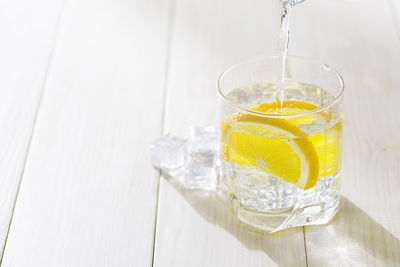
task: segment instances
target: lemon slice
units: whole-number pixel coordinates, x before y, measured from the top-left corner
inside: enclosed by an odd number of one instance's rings
[[[306,190],[313,187],[318,179],[319,169],[319,162],[317,153],[312,142],[305,137],[297,137],[307,135],[296,126],[296,125],[284,119],[264,117],[249,114],[238,113],[228,117],[226,122],[221,122],[222,156],[224,160],[233,162],[242,167],[254,167],[265,171],[272,174],[278,178],[296,185],[298,188]]]
[[[306,190],[314,186],[319,177],[327,176],[337,173],[340,167],[341,118],[334,126],[317,133],[311,134],[302,131],[299,127],[309,125],[315,120],[320,120],[322,124],[326,126],[328,119],[324,113],[320,113],[282,119],[278,118],[265,117],[249,114],[244,114],[239,112],[229,117],[221,123],[221,153],[223,159],[237,164],[242,167],[254,167],[272,174],[282,180],[295,184],[298,188]],[[298,114],[319,107],[308,102],[291,100],[283,102],[281,109],[277,109],[282,103],[265,103],[248,108],[258,112],[273,114]]]
[[[319,178],[337,173],[340,168],[342,121],[340,117],[337,122],[331,127],[317,133],[311,134],[308,133],[308,139],[311,141],[315,148],[319,159]],[[283,102],[281,109],[277,109],[281,104],[279,101],[270,103],[265,103],[253,106],[249,109],[259,112],[273,114],[297,114],[316,109],[319,107],[311,103],[302,101],[292,100]],[[284,119],[297,126],[304,125],[309,125],[316,120],[320,120],[321,124],[328,124],[329,117],[324,112],[314,113],[314,114],[288,118]]]

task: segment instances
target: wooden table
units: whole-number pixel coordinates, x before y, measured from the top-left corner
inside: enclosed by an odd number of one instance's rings
[[[184,190],[178,183],[161,177],[150,165],[149,143],[167,131],[186,137],[190,125],[202,126],[217,123],[217,95],[215,85],[218,74],[232,64],[257,54],[271,54],[277,51],[279,23],[279,4],[276,0],[5,0],[0,2],[0,247],[1,267],[21,266],[215,266],[400,266],[400,2],[396,0],[308,0],[296,8],[292,22],[291,53],[319,58],[337,68],[346,81],[344,124],[342,194],[341,211],[335,220],[326,226],[297,228],[270,235],[260,235],[243,229],[236,221],[227,202],[204,192]]]

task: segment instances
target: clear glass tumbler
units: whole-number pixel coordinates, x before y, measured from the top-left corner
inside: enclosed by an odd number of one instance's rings
[[[341,154],[343,81],[340,75],[330,67],[308,58],[288,56],[285,74],[285,86],[282,94],[279,77],[280,56],[270,56],[252,59],[236,65],[223,72],[218,81],[218,89],[221,96],[221,140],[222,184],[232,202],[240,222],[255,230],[269,233],[291,227],[327,223],[338,211],[340,197],[339,188]]]

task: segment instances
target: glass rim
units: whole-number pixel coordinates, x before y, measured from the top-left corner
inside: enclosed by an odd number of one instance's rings
[[[232,102],[222,91],[221,82],[226,75],[232,70],[238,67],[247,63],[254,62],[262,60],[279,58],[279,55],[273,54],[275,55],[264,56],[266,55],[253,57],[239,62],[231,66],[221,73],[218,78],[217,82],[217,86],[218,92],[223,99],[230,105],[237,109],[244,111],[247,113],[252,114],[259,116],[273,118],[285,118],[298,117],[305,116],[317,113],[328,109],[339,102],[343,97],[345,85],[342,76],[336,70],[330,66],[310,57],[301,56],[293,55],[288,55],[288,58],[295,58],[310,61],[315,63],[320,66],[324,67],[327,71],[331,71],[338,79],[340,86],[339,93],[335,96],[333,100],[326,104],[314,109],[296,113],[294,114],[281,114],[265,113],[251,110],[240,105]]]

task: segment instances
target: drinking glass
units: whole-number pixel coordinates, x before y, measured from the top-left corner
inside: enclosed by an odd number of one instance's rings
[[[221,74],[218,81],[218,90],[221,97],[221,140],[221,173],[223,189],[231,200],[239,221],[245,225],[255,230],[269,233],[295,226],[323,224],[328,222],[338,210],[340,197],[339,186],[341,156],[343,81],[339,73],[326,64],[322,64],[312,59],[295,56],[288,56],[286,66],[284,87],[281,86],[279,68],[281,64],[279,56],[267,56],[248,60],[233,66]]]

